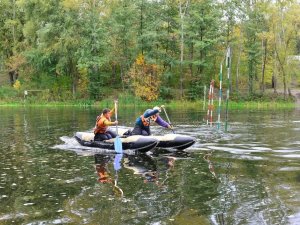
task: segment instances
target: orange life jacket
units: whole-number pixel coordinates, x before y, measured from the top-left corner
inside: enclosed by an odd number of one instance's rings
[[[96,165],[96,170],[98,174],[99,178],[98,179],[99,182],[104,183],[111,182],[111,180],[110,176],[107,171],[105,167],[106,166],[100,165]]]
[[[150,126],[150,120],[155,121],[156,121],[157,117],[156,115],[151,116],[147,118],[144,117],[144,115],[141,115],[141,118],[143,125],[147,127],[148,126]]]
[[[102,115],[100,116],[98,116],[96,120],[96,124],[94,130],[94,134],[100,133],[104,134],[102,133],[105,133],[108,127],[104,122],[108,119],[106,118]]]

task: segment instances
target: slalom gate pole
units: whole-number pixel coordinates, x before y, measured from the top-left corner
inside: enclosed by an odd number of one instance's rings
[[[213,79],[210,83],[210,86],[208,98],[208,104],[207,119],[207,126],[209,122],[210,120],[210,126],[212,126],[212,122],[213,106],[213,102],[214,86],[214,81]]]
[[[218,118],[217,129],[220,130],[221,116],[221,109],[222,93],[222,63],[220,66],[219,81],[219,98],[218,113]]]
[[[228,108],[229,102],[230,86],[230,72],[231,56],[231,52],[230,47],[228,47],[226,55],[226,59],[227,75],[227,89],[226,100],[226,104],[225,121],[225,132],[227,132],[228,128]]]
[[[208,96],[208,103],[207,118],[207,126],[209,122],[210,109],[211,105],[211,93],[212,87],[210,83],[210,86]]]
[[[212,127],[213,119],[213,113],[214,101],[213,96],[214,98],[214,80],[212,80],[211,83],[212,87],[211,98],[211,103],[210,118],[210,127]]]
[[[203,110],[205,110],[206,102],[206,94],[207,88],[205,84],[204,87],[204,92],[203,105]]]

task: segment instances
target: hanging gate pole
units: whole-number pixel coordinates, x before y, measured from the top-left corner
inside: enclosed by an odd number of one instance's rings
[[[213,111],[213,103],[214,87],[214,80],[212,80],[210,84],[210,86],[208,98],[208,104],[207,119],[207,126],[209,122],[208,121],[210,121],[210,126],[212,127]]]
[[[206,102],[206,94],[207,88],[205,84],[204,87],[204,92],[203,105],[203,110],[205,110]]]
[[[221,115],[221,109],[222,93],[222,63],[220,66],[219,82],[220,87],[219,88],[219,98],[218,113],[218,120],[217,127],[219,131],[220,129],[221,117],[220,113]]]
[[[207,118],[207,122],[206,120],[208,126],[209,121],[210,109],[211,102],[210,104],[211,91],[212,87],[211,84],[210,84],[208,96],[208,103]]]
[[[214,101],[213,96],[214,98],[214,80],[211,81],[212,85],[212,89],[211,104],[210,119],[210,125],[212,128],[213,119],[213,115]]]
[[[226,101],[226,105],[225,122],[225,130],[227,133],[228,127],[228,109],[229,101],[230,85],[230,70],[231,56],[231,52],[230,47],[228,47],[226,55],[226,59],[227,75],[227,88]]]

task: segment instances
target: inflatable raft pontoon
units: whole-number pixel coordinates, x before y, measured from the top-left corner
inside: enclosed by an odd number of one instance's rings
[[[126,150],[128,149],[142,152],[146,152],[156,147],[163,148],[170,148],[174,149],[181,150],[185,149],[191,146],[196,142],[195,138],[186,135],[174,134],[170,134],[159,136],[147,136],[135,135],[126,137],[122,137],[122,133],[119,133],[122,144],[123,149]],[[114,149],[114,138],[106,141],[94,141],[94,134],[90,132],[77,132],[75,135],[76,140],[83,146],[103,148],[104,149]]]
[[[122,143],[122,146],[123,150],[132,150],[142,152],[146,152],[156,147],[158,143],[158,140],[154,138],[142,136],[131,136],[124,138],[120,138]],[[75,138],[80,144],[84,146],[100,148],[114,150],[114,139],[112,139],[104,141],[94,141],[94,133],[90,132],[76,132],[75,137]]]
[[[171,148],[179,150],[182,150],[187,148],[191,146],[196,142],[195,138],[186,135],[176,134],[165,134],[167,135],[159,136],[149,136],[152,138],[156,138],[154,139],[158,140],[158,145],[155,147],[164,148]]]

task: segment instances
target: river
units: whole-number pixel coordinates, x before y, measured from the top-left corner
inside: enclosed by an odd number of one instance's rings
[[[205,112],[196,109],[176,110],[167,109],[170,119],[174,125],[176,133],[194,136],[198,141],[184,152],[169,151],[162,149],[154,150],[144,155],[125,154],[121,155],[97,153],[83,147],[76,142],[73,136],[75,132],[91,130],[94,125],[96,116],[101,110],[94,108],[58,107],[0,107],[0,224],[102,224],[106,225],[133,224],[170,225],[203,224],[300,224],[300,110],[243,111],[230,111],[228,127],[228,131],[224,132],[224,122],[218,131],[216,124],[206,125]],[[118,116],[122,128],[132,127],[135,119],[143,110],[138,108],[121,109]],[[152,132],[156,134],[166,134],[171,131],[153,125]]]

